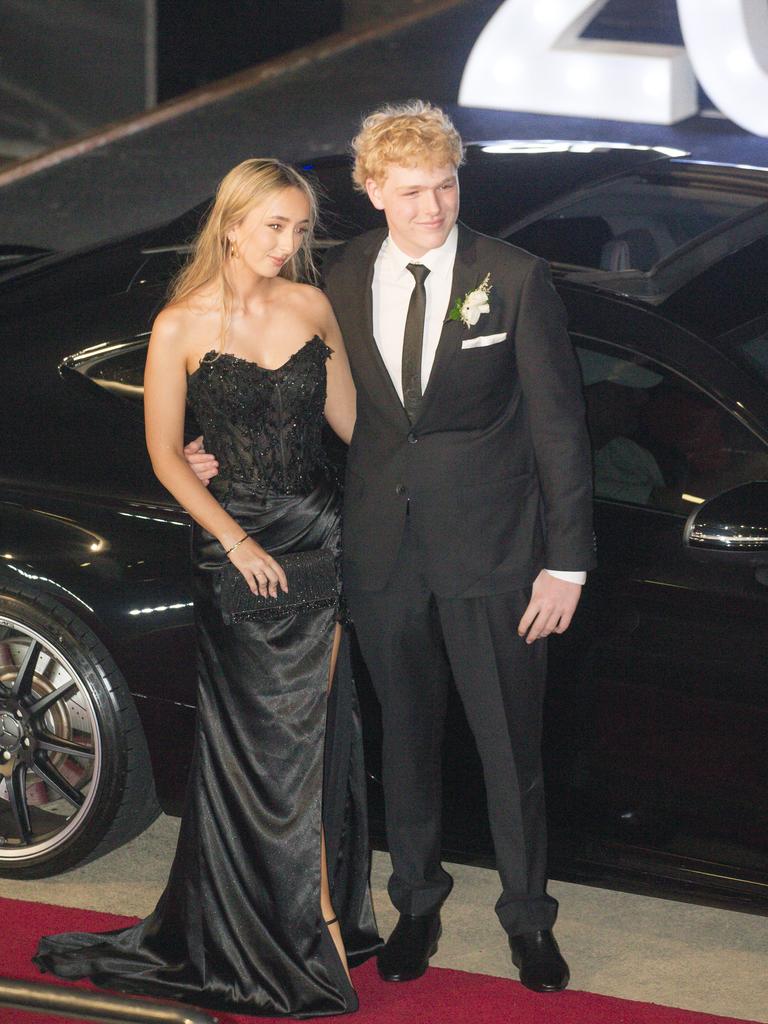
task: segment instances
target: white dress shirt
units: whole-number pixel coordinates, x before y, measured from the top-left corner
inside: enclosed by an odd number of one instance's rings
[[[425,281],[426,307],[422,352],[421,375],[422,394],[426,391],[443,327],[452,302],[451,287],[459,231],[455,225],[443,245],[426,253],[418,259],[409,256],[402,251],[390,236],[385,239],[375,261],[372,288],[372,306],[374,339],[399,397],[403,402],[402,373],[402,357],[405,326],[411,295],[415,286],[415,279],[407,268],[408,264],[422,263],[431,270]],[[571,582],[583,584],[586,578],[586,572],[548,570],[549,574]]]
[[[421,384],[423,394],[426,389],[451,298],[450,292],[459,230],[454,226],[443,245],[428,252],[417,260],[403,253],[390,236],[384,241],[375,262],[372,288],[374,338],[401,401],[403,400],[402,379],[402,356],[405,325],[411,296],[416,282],[406,265],[420,263],[428,267],[430,272],[425,281],[426,307],[422,354]]]

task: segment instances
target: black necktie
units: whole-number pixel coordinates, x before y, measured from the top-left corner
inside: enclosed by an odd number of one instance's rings
[[[426,307],[425,279],[431,271],[424,264],[408,264],[407,268],[415,280],[415,286],[411,295],[405,325],[402,359],[402,380],[404,408],[412,424],[417,417],[422,396],[421,380],[422,348]]]

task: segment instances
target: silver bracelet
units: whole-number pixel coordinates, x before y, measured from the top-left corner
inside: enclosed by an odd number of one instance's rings
[[[243,537],[233,544],[230,548],[225,550],[225,554],[227,556],[246,540],[250,537],[247,533]]]

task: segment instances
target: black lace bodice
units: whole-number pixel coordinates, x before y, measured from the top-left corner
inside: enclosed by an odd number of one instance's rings
[[[188,400],[204,436],[206,450],[215,454],[219,463],[219,474],[210,485],[218,497],[224,497],[234,483],[252,486],[254,493],[308,494],[329,464],[322,440],[326,392],[326,361],[333,351],[316,335],[276,370],[262,368],[256,363],[231,354],[208,353],[188,380]]]

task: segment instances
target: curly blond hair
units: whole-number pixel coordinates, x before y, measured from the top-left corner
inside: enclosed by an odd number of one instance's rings
[[[354,159],[353,182],[358,191],[365,191],[366,180],[373,179],[378,185],[384,181],[388,165],[393,163],[408,166],[426,162],[434,168],[450,164],[458,168],[464,162],[464,149],[461,138],[450,119],[440,108],[422,100],[413,100],[402,104],[388,104],[374,111],[363,120],[357,136],[352,140],[351,147]]]

